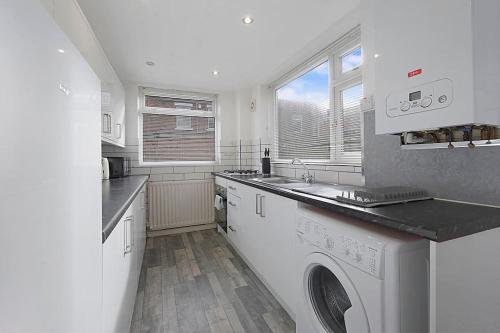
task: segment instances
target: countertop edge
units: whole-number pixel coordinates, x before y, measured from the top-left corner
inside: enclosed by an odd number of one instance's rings
[[[137,196],[140,192],[140,191],[149,180],[149,176],[144,176],[143,181],[142,179],[135,189],[127,200],[120,208],[112,217],[110,221],[102,231],[102,245],[113,231],[118,223]]]
[[[213,175],[266,191],[308,204],[316,207],[325,209],[364,221],[408,233],[437,242],[442,242],[470,235],[479,232],[492,229],[486,225],[475,232],[468,232],[465,228],[455,229],[452,234],[448,228],[443,228],[436,230],[431,230],[423,228],[419,228],[406,224],[400,220],[379,215],[373,212],[368,211],[368,209],[347,204],[311,195],[296,192],[291,190],[249,180],[239,178],[226,174],[218,172],[212,172]],[[462,226],[467,228],[467,225]]]

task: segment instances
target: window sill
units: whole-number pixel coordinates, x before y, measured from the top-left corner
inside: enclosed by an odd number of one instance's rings
[[[207,166],[216,165],[220,164],[216,161],[173,161],[171,162],[139,162],[139,167],[166,167],[168,166],[173,167],[178,166],[176,167],[183,166]]]
[[[343,166],[362,167],[362,163],[352,162],[354,163],[344,162],[325,162],[303,161],[305,165],[311,165],[332,166]],[[273,160],[272,159],[271,164],[291,164],[291,160]]]

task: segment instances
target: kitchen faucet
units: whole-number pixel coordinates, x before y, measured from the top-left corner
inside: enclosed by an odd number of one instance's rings
[[[291,165],[294,165],[296,162],[301,164],[303,166],[307,173],[307,175],[305,174],[302,175],[302,179],[304,179],[306,183],[313,183],[314,180],[314,176],[310,174],[309,170],[304,162],[302,161],[298,158],[294,158],[291,162]]]

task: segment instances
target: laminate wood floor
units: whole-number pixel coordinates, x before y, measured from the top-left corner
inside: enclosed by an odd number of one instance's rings
[[[239,332],[295,332],[295,323],[263,284],[238,255],[224,238],[213,229],[182,234],[151,238],[147,240],[146,248],[132,322],[131,333],[150,332],[181,333],[208,332],[212,333]]]

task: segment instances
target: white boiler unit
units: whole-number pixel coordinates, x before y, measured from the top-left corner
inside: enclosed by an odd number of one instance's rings
[[[376,134],[389,134],[465,125],[500,125],[500,46],[498,34],[500,30],[500,0],[373,0],[374,50],[375,76]]]

